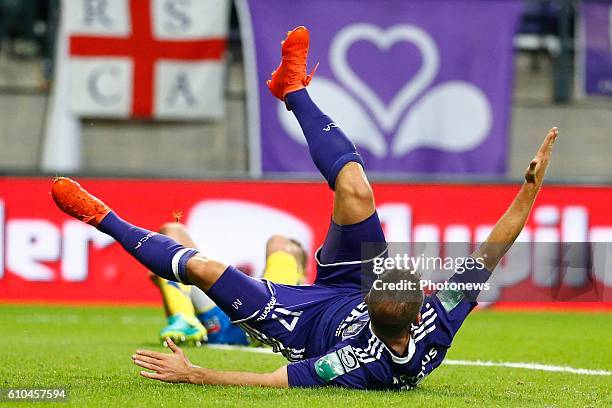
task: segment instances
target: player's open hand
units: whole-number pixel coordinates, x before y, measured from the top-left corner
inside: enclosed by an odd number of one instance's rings
[[[145,350],[138,350],[132,357],[134,363],[139,366],[150,371],[141,371],[140,374],[144,377],[170,383],[189,382],[189,376],[193,367],[190,362],[179,347],[175,345],[171,339],[167,337],[166,342],[172,353],[162,353]]]
[[[552,152],[553,146],[558,136],[559,132],[557,127],[553,127],[547,135],[538,151],[526,170],[525,175],[525,179],[527,183],[534,184],[537,188],[542,185]]]

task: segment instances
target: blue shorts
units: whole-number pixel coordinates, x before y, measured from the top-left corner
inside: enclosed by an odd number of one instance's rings
[[[375,213],[364,221],[353,225],[341,226],[332,221],[325,242],[315,255],[317,263],[317,276],[313,285],[297,286],[275,284],[263,279],[255,279],[230,266],[206,293],[234,322],[257,340],[273,347],[274,351],[282,353],[289,361],[297,361],[324,353],[338,341],[336,329],[351,311],[363,302],[364,293],[362,281],[362,268],[372,258],[386,251],[386,244],[379,216]],[[362,248],[364,242],[373,243]]]

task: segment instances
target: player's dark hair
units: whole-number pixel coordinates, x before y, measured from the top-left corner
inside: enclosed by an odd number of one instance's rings
[[[379,282],[371,288],[365,299],[368,309],[371,322],[375,333],[380,336],[391,339],[404,335],[410,330],[411,324],[415,324],[423,303],[424,297],[423,291],[420,287],[420,274],[414,271],[402,269],[393,269],[385,272],[378,277]],[[389,289],[389,284],[396,284],[402,283],[405,288],[401,290]]]

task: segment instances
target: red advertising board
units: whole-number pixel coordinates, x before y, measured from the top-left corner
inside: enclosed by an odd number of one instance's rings
[[[251,271],[256,275],[264,266],[265,241],[271,234],[282,233],[297,238],[312,254],[324,239],[331,213],[332,194],[324,183],[279,182],[96,179],[79,179],[83,185],[110,205],[124,218],[142,227],[155,230],[164,222],[172,221],[174,212],[179,211],[203,253]],[[50,180],[41,178],[0,178],[0,301],[11,302],[33,301],[103,303],[159,303],[159,298],[143,267],[131,258],[110,238],[90,227],[66,216],[56,208],[49,195]],[[471,242],[481,239],[505,210],[518,190],[517,185],[386,184],[380,183],[374,186],[379,212],[388,241]],[[523,239],[567,242],[612,242],[612,187],[546,186],[539,197]],[[574,301],[612,301],[612,253],[595,264],[589,274],[595,289],[582,296],[575,296]],[[506,262],[498,272],[505,288],[493,301],[513,300],[506,296],[537,284],[529,270],[519,273]],[[311,259],[310,280],[315,274]]]

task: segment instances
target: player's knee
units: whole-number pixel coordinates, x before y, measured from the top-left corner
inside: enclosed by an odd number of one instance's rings
[[[374,195],[371,186],[364,177],[353,177],[340,184],[337,184],[336,189],[336,193],[342,196],[343,198],[362,203],[368,204],[374,201]]]
[[[189,259],[186,265],[187,277],[190,283],[195,285],[204,290],[209,289],[223,273],[227,267],[227,266],[219,262],[211,260],[199,255],[196,255]]]
[[[179,235],[177,234],[185,233],[186,229],[184,225],[180,223],[176,222],[170,222],[168,223],[164,223],[159,229],[159,233],[165,235],[172,237]]]
[[[361,201],[373,201],[373,192],[362,167],[359,163],[351,162],[345,165],[339,173],[336,181],[335,192],[341,195],[345,198],[355,199]]]
[[[209,267],[209,263],[207,260],[197,256],[194,256],[187,262],[186,267],[188,274],[189,279],[193,281],[197,281],[206,280],[208,275],[210,274]]]

